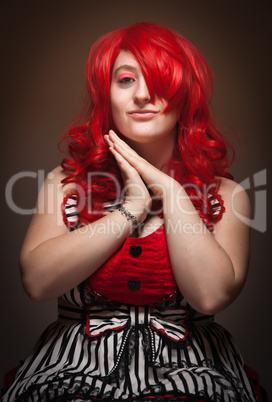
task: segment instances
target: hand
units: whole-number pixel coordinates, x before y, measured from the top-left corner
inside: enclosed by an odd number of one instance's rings
[[[127,162],[130,166],[134,168],[155,196],[161,199],[163,199],[166,194],[169,193],[173,185],[179,185],[175,180],[152,165],[143,158],[138,155],[127,143],[119,138],[117,134],[110,130],[109,135],[104,137],[110,147],[111,152],[121,160]]]
[[[107,134],[103,137],[109,146],[109,151],[113,154],[120,169],[123,181],[126,198],[124,204],[127,208],[133,215],[137,217],[140,222],[144,221],[152,205],[152,201],[149,193],[146,186],[143,181],[136,169],[128,162],[116,148],[113,142]]]

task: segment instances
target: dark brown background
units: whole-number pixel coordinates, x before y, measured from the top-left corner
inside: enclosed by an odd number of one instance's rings
[[[249,193],[255,215],[253,175],[263,169],[267,171],[267,184],[261,188],[265,192],[270,184],[271,160],[271,31],[270,2],[206,0],[122,1],[59,0],[53,1],[11,1],[0,2],[2,16],[1,77],[2,118],[1,123],[1,173],[3,196],[1,271],[1,331],[0,378],[29,352],[42,330],[56,318],[55,301],[36,303],[29,300],[22,289],[17,263],[20,248],[30,217],[13,212],[4,198],[4,188],[13,175],[25,171],[47,173],[60,162],[61,157],[57,149],[57,144],[64,127],[79,110],[82,103],[84,82],[84,68],[90,46],[101,35],[113,29],[139,21],[147,20],[161,23],[179,31],[198,47],[208,60],[214,73],[215,91],[212,107],[221,123],[232,128],[234,133],[239,131],[243,146],[243,153],[238,151],[238,158],[232,169],[236,181],[241,182],[249,177],[252,188]],[[251,242],[251,260],[248,281],[240,297],[224,312],[218,315],[218,319],[234,336],[247,363],[259,372],[263,384],[272,397],[271,371],[271,308],[272,302],[270,245],[268,231],[262,232],[253,228]],[[38,179],[26,178],[17,181],[13,188],[13,200],[20,208],[33,208],[38,190]]]

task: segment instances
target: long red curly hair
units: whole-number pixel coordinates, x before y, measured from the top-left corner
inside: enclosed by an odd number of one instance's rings
[[[208,106],[211,100],[213,91],[213,81],[211,72],[202,55],[189,41],[176,32],[155,23],[144,22],[134,24],[128,27],[115,30],[103,36],[95,42],[91,49],[86,66],[88,104],[81,124],[69,129],[62,141],[68,144],[68,158],[63,159],[61,166],[69,174],[63,183],[73,182],[76,184],[81,222],[92,222],[103,215],[103,204],[107,201],[119,198],[122,181],[120,172],[113,157],[110,153],[103,137],[111,129],[116,130],[112,117],[110,103],[110,88],[113,64],[122,49],[131,53],[139,64],[146,82],[152,102],[157,98],[166,100],[168,105],[164,112],[176,109],[178,113],[177,132],[177,143],[171,159],[164,170],[184,186],[203,221],[212,229],[215,217],[212,212],[211,195],[219,201],[223,212],[223,202],[218,192],[221,177],[233,178],[228,170],[232,161],[234,153],[232,148],[218,131],[211,117]],[[232,150],[232,159],[228,158],[228,150]]]

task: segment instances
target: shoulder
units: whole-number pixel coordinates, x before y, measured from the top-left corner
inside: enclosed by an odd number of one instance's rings
[[[48,173],[42,186],[39,192],[36,208],[38,214],[41,210],[43,214],[47,212],[52,214],[52,211],[55,211],[57,206],[62,204],[65,197],[69,194],[75,193],[75,183],[63,183],[63,180],[68,177],[67,173],[63,170],[61,166],[58,166]]]
[[[67,175],[60,165],[56,167],[52,170],[52,171],[48,173],[47,178],[47,180],[51,182],[52,183],[61,183],[63,179],[64,179],[68,176]]]
[[[236,189],[245,192],[245,191],[241,185],[233,180],[223,177],[219,177],[215,178],[220,180],[220,192],[228,193],[233,191]]]
[[[246,222],[250,217],[250,203],[248,195],[244,188],[238,183],[232,180],[225,178],[220,178],[221,182],[218,192],[222,198],[224,205],[225,210],[222,217],[222,222],[226,223],[227,221],[236,222],[234,221]]]
[[[56,167],[51,171],[48,174],[44,184],[47,189],[49,185],[51,189],[53,187],[58,193],[63,195],[63,197],[67,195],[67,194],[74,193],[75,191],[75,183],[66,183],[62,182],[68,177],[67,171],[66,173],[60,165]]]
[[[238,183],[232,180],[225,178],[221,178],[221,183],[219,189],[219,193],[224,201],[225,206],[232,210],[234,209],[240,213],[244,212],[245,215],[248,215],[250,211],[250,204],[248,195],[244,188]]]

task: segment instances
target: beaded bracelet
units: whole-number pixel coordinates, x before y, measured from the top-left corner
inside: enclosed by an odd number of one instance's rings
[[[132,215],[130,211],[122,205],[122,206],[117,209],[121,212],[121,214],[125,216],[127,220],[131,220],[133,224],[133,226],[138,226],[140,223],[137,218],[133,215]]]

